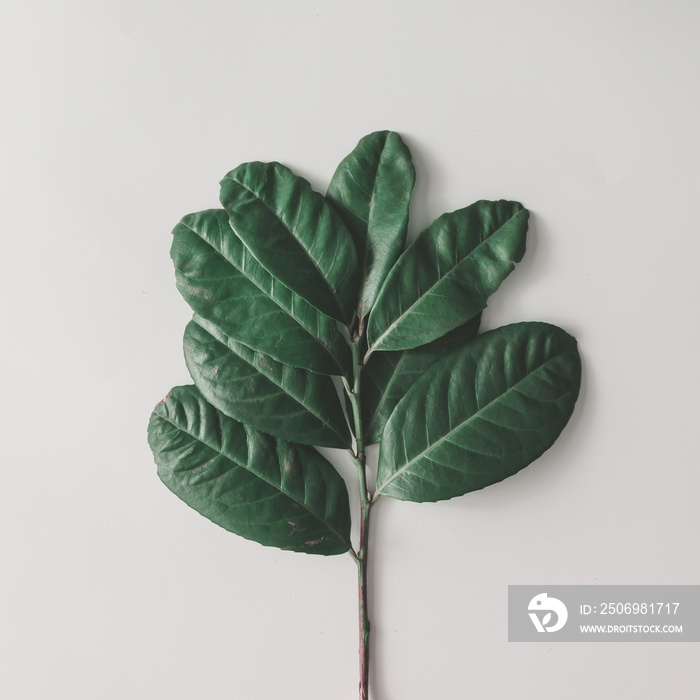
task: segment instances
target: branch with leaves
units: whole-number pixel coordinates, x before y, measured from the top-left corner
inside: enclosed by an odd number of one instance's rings
[[[381,496],[417,502],[445,500],[494,484],[526,467],[552,445],[572,415],[580,384],[581,367],[575,339],[556,326],[543,323],[517,323],[478,335],[481,310],[525,252],[528,212],[517,201],[482,201],[439,217],[405,250],[409,203],[416,175],[409,151],[397,133],[385,131],[366,135],[336,169],[325,197],[280,163],[245,163],[221,180],[221,208],[188,215],[175,227],[171,254],[175,265],[177,287],[195,313],[184,334],[184,356],[194,385],[175,387],[153,412],[147,432],[161,480],[184,502],[223,528],[264,545],[321,555],[350,554],[358,568],[360,633],[360,700],[368,699],[370,631],[367,594],[367,567],[371,509]],[[315,446],[347,449],[358,470],[360,542],[351,542],[351,515],[346,482]],[[375,491],[368,491],[366,445],[380,443]],[[341,401],[332,376],[341,377],[345,398]]]

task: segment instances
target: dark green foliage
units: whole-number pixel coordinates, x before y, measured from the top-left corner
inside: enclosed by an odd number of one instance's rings
[[[340,163],[328,187],[327,196],[341,214],[355,239],[362,263],[361,270],[363,277],[358,314],[361,318],[369,313],[379,290],[387,274],[403,250],[406,238],[410,197],[416,178],[410,152],[398,134],[387,131],[373,133],[361,139],[356,148]]]
[[[185,216],[174,229],[171,254],[176,270],[176,280],[178,288],[195,313],[213,323],[229,336],[288,365],[326,374],[341,374],[350,370],[350,352],[333,321],[280,283],[261,266],[230,228],[225,210],[210,210]]]
[[[429,344],[414,349],[373,353],[367,362],[362,377],[362,410],[365,421],[365,444],[379,443],[385,426],[399,401],[403,398],[410,387],[444,355],[475,337],[479,327],[481,313],[465,324]]]
[[[177,495],[189,505],[214,522],[230,531],[263,544],[296,551],[329,555],[347,552],[350,546],[350,515],[345,484],[330,463],[312,448],[294,444],[263,434],[228,417],[209,404],[194,386],[175,387],[166,399],[156,407],[150,421],[148,435],[161,479]]]
[[[480,201],[466,208],[441,216],[426,228],[403,254],[392,269],[382,287],[369,320],[368,343],[371,350],[397,350],[417,347],[436,339],[472,318],[486,306],[488,296],[493,293],[524,255],[528,213],[518,202],[501,201],[495,202]]]
[[[231,228],[266,270],[285,285],[320,310],[340,321],[351,322],[356,303],[359,280],[358,256],[353,239],[336,210],[319,194],[313,191],[309,183],[278,163],[246,163],[227,174],[221,182],[221,203],[228,213]]]
[[[331,378],[304,370],[287,366],[228,337],[213,324],[198,317],[185,328],[184,349],[186,363],[192,377],[204,397],[224,413],[257,429],[302,444],[341,448],[351,448],[350,433]]]
[[[569,420],[579,391],[580,363],[575,340],[559,328],[541,323],[519,323],[477,336],[481,310],[524,253],[528,213],[517,201],[481,201],[435,219],[405,251],[410,196],[416,176],[408,147],[396,133],[384,131],[365,136],[337,168],[325,197],[313,191],[309,183],[278,163],[245,163],[221,180],[221,209],[188,215],[175,227],[172,250],[177,286],[195,314],[185,331],[184,356],[195,386],[176,388],[152,415],[148,436],[164,483],[189,505],[224,528],[267,545],[324,555],[347,552],[364,562],[366,548],[351,549],[347,489],[337,472],[311,445],[352,449],[364,485],[365,445],[380,442],[376,497],[382,495],[404,500],[431,501],[455,497],[497,482],[525,467],[549,448]],[[342,377],[347,399],[341,402],[330,374]],[[363,523],[371,504],[361,486]]]
[[[581,367],[575,340],[559,328],[544,323],[518,323],[491,331],[447,355],[413,385],[391,415],[382,440],[376,491],[402,500],[433,501],[452,498],[497,482],[521,470],[551,446],[569,419],[579,391]]]

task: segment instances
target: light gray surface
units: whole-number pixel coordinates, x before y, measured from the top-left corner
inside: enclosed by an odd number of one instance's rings
[[[419,171],[410,224],[413,235],[436,216],[482,198],[518,198],[533,212],[528,254],[485,313],[485,328],[523,319],[555,322],[578,336],[584,364],[583,392],[571,423],[555,446],[532,467],[501,484],[464,498],[428,506],[381,500],[373,520],[373,700],[461,698],[694,700],[698,695],[697,644],[508,644],[507,639],[508,584],[697,584],[699,579],[698,362],[700,95],[700,4],[688,1],[616,2],[158,2],[4,2],[0,39],[3,228],[2,463],[0,470],[0,695],[15,700],[180,700],[202,698],[337,700],[357,697],[355,567],[348,557],[325,559],[274,551],[228,535],[188,509],[159,484],[144,434],[151,407],[174,385],[188,381],[180,346],[188,310],[176,291],[168,253],[171,229],[183,214],[217,205],[218,180],[245,160],[280,160],[324,190],[338,161],[369,131],[390,128],[404,135]]]

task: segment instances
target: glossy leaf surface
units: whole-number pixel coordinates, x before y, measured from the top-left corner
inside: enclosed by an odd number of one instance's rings
[[[324,313],[347,324],[351,321],[359,294],[360,273],[355,242],[340,216],[322,195],[313,191],[309,183],[281,164],[253,162],[243,164],[227,174],[221,182],[221,203],[228,213],[232,228],[259,262],[277,279]]]
[[[196,314],[218,326],[224,334],[285,364],[324,374],[339,374],[347,372],[350,364],[350,353],[333,320],[321,313],[270,275],[255,259],[230,228],[227,213],[222,210],[209,210],[187,216],[174,228],[171,256],[175,264],[177,287]]]
[[[206,400],[229,416],[263,432],[302,444],[348,449],[351,445],[349,429],[341,408],[336,389],[331,378],[287,366],[226,336],[217,327],[203,319],[196,317],[186,328],[184,336],[184,355],[190,375]]]
[[[379,442],[387,421],[399,401],[403,398],[410,387],[447,353],[476,337],[482,314],[478,314],[475,318],[439,339],[421,347],[409,350],[382,352],[371,355],[362,375],[362,403],[365,445]]]
[[[377,492],[402,500],[435,501],[455,497],[500,481],[524,468],[552,445],[569,419],[579,392],[581,367],[575,339],[556,326],[540,323],[518,323],[485,333],[444,358],[412,386],[389,419],[381,443],[377,480]]]
[[[486,306],[488,296],[494,292],[524,254],[528,212],[518,202],[500,201],[480,201],[465,208],[441,216],[423,231],[392,268],[371,312],[367,329],[370,351],[408,349],[428,343],[471,319]]]
[[[347,489],[342,479],[329,462],[312,448],[283,441],[256,431],[226,416],[205,401],[195,386],[174,388],[167,398],[156,406],[149,423],[148,438],[158,466],[158,474],[167,487],[194,509],[220,526],[237,534],[265,545],[303,552],[328,555],[345,553],[350,547],[350,520]]]
[[[381,285],[390,269],[403,251],[405,245],[410,197],[415,181],[415,171],[409,150],[398,134],[390,131],[373,132],[360,140],[356,147],[338,166],[327,191],[327,197],[340,213],[355,239],[360,256],[360,265],[364,273],[358,316],[362,317],[369,313]]]

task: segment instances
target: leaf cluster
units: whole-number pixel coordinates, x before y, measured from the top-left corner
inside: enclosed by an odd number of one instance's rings
[[[420,501],[449,499],[502,480],[526,466],[552,445],[570,417],[578,394],[581,369],[575,338],[546,323],[518,323],[478,335],[481,311],[524,253],[529,212],[517,201],[481,201],[437,218],[406,248],[409,203],[416,176],[409,150],[398,134],[384,130],[367,135],[339,165],[324,196],[280,163],[246,162],[225,175],[220,184],[221,208],[186,215],[173,230],[172,256],[179,290],[194,314],[184,333],[184,357],[194,385],[174,388],[152,413],[148,435],[162,481],[182,500],[218,525],[268,546],[326,555],[352,551],[347,486],[332,464],[314,446],[348,449],[363,469],[365,446],[380,443],[375,493],[364,496]]]

